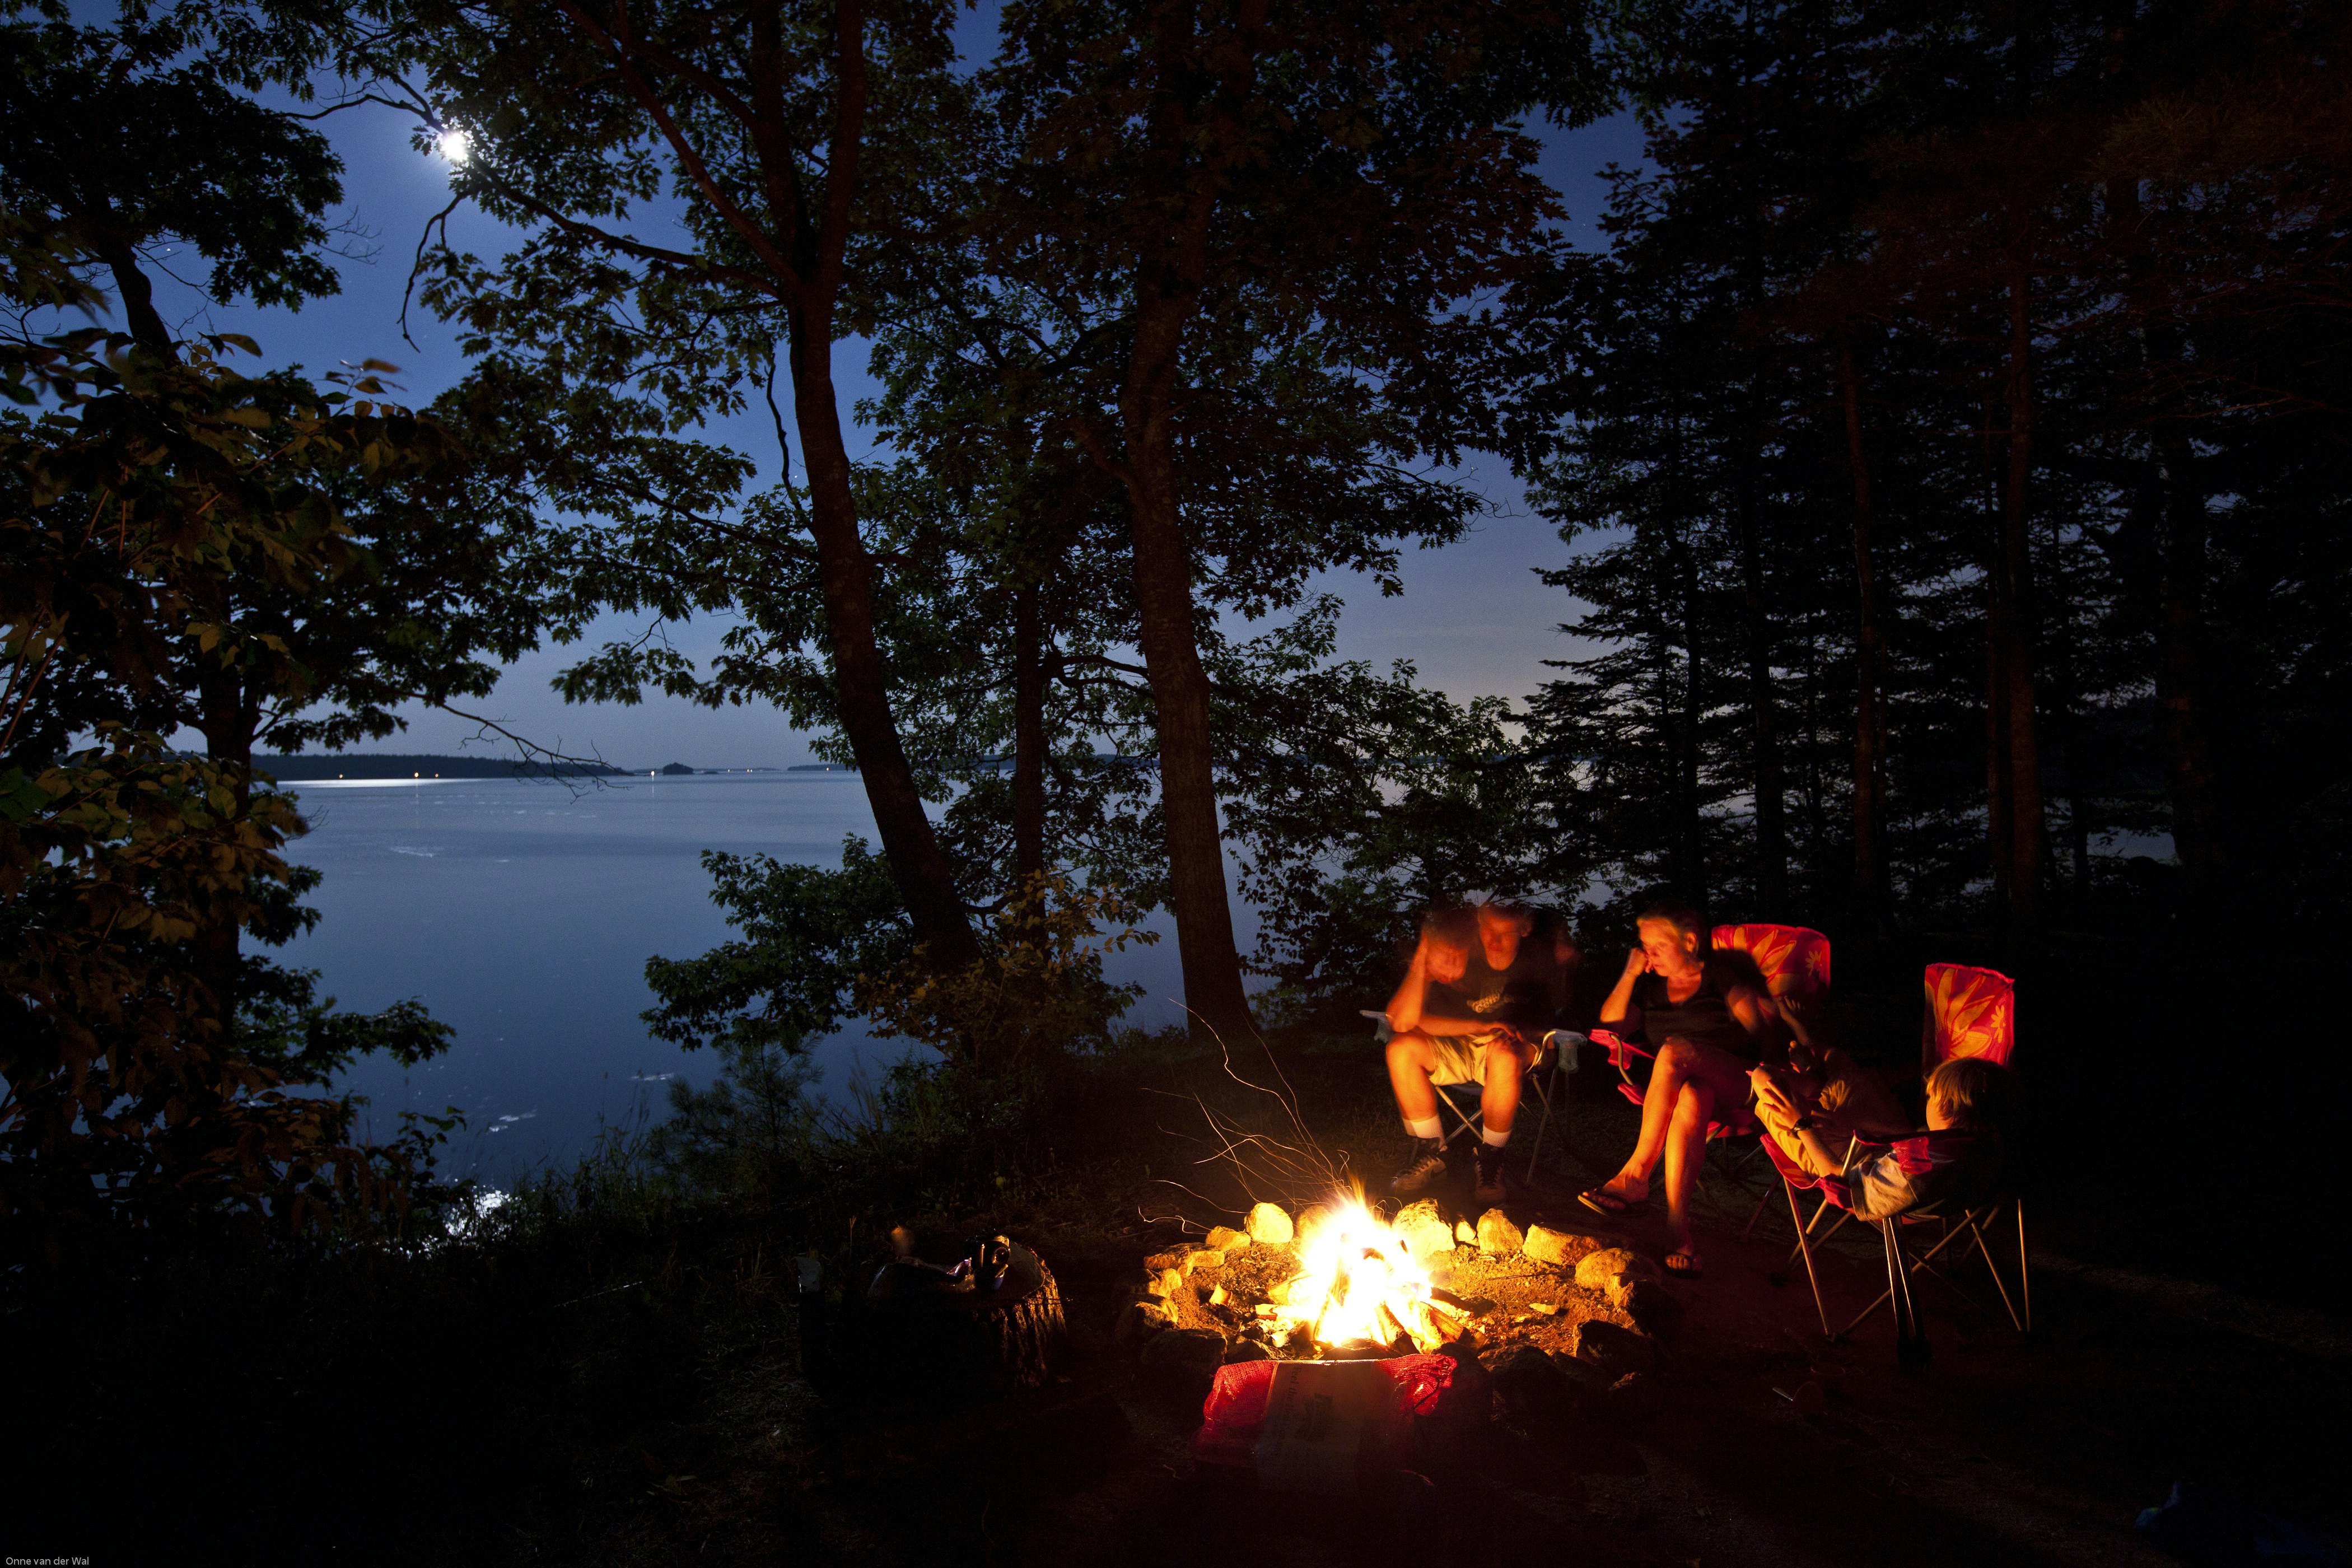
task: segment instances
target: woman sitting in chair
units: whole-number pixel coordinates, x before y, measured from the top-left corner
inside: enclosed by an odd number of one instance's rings
[[[1634,1152],[1616,1176],[1580,1195],[1585,1205],[1612,1217],[1646,1213],[1652,1173],[1664,1159],[1670,1249],[1664,1261],[1669,1273],[1696,1278],[1702,1270],[1688,1226],[1688,1204],[1704,1156],[1709,1123],[1745,1106],[1751,1090],[1746,1075],[1762,1060],[1781,1020],[1768,997],[1737,971],[1709,954],[1707,930],[1696,911],[1677,902],[1660,902],[1647,908],[1637,921],[1641,941],[1599,1015],[1601,1026],[1656,1049],[1654,1071],[1643,1099],[1641,1133]]]

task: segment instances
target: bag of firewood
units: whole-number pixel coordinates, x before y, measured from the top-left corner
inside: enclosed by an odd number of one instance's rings
[[[1382,1480],[1404,1464],[1415,1435],[1452,1425],[1461,1369],[1452,1356],[1428,1354],[1374,1361],[1237,1363],[1220,1369],[1203,1408],[1203,1423],[1192,1446],[1197,1463],[1248,1469],[1265,1489],[1343,1494]]]

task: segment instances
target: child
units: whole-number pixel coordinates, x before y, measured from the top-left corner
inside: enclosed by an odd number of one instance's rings
[[[1927,1080],[1927,1133],[1897,1140],[1883,1152],[1871,1152],[1847,1165],[1848,1150],[1833,1149],[1818,1124],[1790,1100],[1773,1076],[1759,1069],[1753,1077],[1759,1110],[1790,1126],[1805,1148],[1807,1167],[1828,1173],[1823,1181],[1835,1184],[1844,1205],[1861,1218],[1883,1218],[1935,1205],[1963,1210],[1983,1202],[1999,1178],[2006,1157],[2005,1135],[2015,1131],[2018,1104],[2017,1082],[2009,1069],[1979,1057],[1951,1058],[1936,1068]]]
[[[1912,1125],[1877,1073],[1853,1061],[1846,1053],[1816,1041],[1800,1016],[1781,998],[1772,999],[1792,1036],[1786,1068],[1761,1068],[1779,1093],[1768,1098],[1759,1091],[1755,1111],[1766,1133],[1790,1162],[1816,1177],[1838,1173],[1852,1138],[1882,1144],[1909,1135]],[[1825,1162],[1808,1145],[1793,1125],[1802,1119],[1820,1132],[1819,1144],[1834,1152]]]
[[[1475,1156],[1475,1198],[1483,1205],[1506,1201],[1502,1154],[1516,1119],[1521,1079],[1565,999],[1575,948],[1557,925],[1540,931],[1531,910],[1497,901],[1444,907],[1429,911],[1409,971],[1385,1011],[1392,1034],[1385,1048],[1393,1093],[1412,1144],[1390,1190],[1398,1196],[1413,1197],[1433,1186],[1445,1172],[1437,1087],[1470,1083],[1482,1085],[1483,1138]]]

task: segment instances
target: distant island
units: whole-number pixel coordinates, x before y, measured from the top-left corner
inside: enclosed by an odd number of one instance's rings
[[[256,755],[253,766],[282,782],[415,777],[429,778],[542,778],[625,775],[627,771],[604,763],[546,762],[494,756],[395,753],[321,753],[302,755]]]

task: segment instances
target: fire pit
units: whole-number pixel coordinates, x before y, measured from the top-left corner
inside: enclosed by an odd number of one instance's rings
[[[1598,1237],[1534,1226],[1524,1232],[1497,1209],[1475,1222],[1449,1223],[1432,1202],[1416,1203],[1385,1220],[1356,1194],[1341,1194],[1293,1218],[1274,1205],[1258,1205],[1246,1229],[1213,1229],[1203,1246],[1185,1246],[1147,1258],[1145,1284],[1120,1323],[1121,1338],[1139,1348],[1171,1329],[1199,1347],[1185,1361],[1216,1349],[1206,1335],[1220,1336],[1223,1361],[1345,1359],[1431,1351],[1466,1340],[1481,1351],[1524,1343],[1574,1357],[1587,1322],[1633,1330],[1670,1310],[1654,1265]]]

